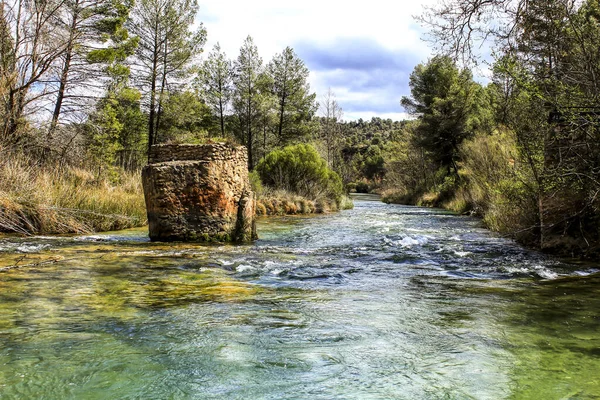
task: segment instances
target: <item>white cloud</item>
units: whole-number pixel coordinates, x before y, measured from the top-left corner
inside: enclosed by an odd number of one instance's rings
[[[265,63],[284,48],[299,43],[310,43],[317,47],[327,48],[340,40],[359,39],[363,43],[371,42],[390,52],[412,53],[417,60],[425,61],[430,53],[426,44],[420,40],[421,33],[418,25],[411,16],[421,14],[423,5],[434,0],[401,1],[375,0],[364,2],[353,2],[334,0],[306,0],[298,2],[290,2],[282,0],[260,0],[246,1],[202,0],[198,19],[204,23],[208,32],[207,52],[218,42],[231,59],[236,58],[243,41],[247,35],[252,36]],[[330,85],[323,71],[314,71],[311,75],[311,85],[320,98]],[[345,88],[335,87],[342,107],[346,98],[369,97],[368,89],[348,89],[349,93],[343,93]],[[408,93],[399,93],[393,98],[387,99],[391,107],[397,105],[401,96]],[[346,118],[356,115],[348,110]],[[401,115],[401,110],[398,105],[398,112],[392,115]],[[381,112],[372,114],[380,116]]]

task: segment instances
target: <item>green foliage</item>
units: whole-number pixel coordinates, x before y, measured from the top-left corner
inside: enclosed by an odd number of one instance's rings
[[[366,177],[371,180],[377,179],[381,179],[385,172],[384,163],[384,159],[380,147],[376,145],[372,145],[368,147],[364,160],[363,172]]]
[[[144,131],[145,127],[145,117],[140,108],[140,93],[136,89],[125,87],[116,92],[109,93],[99,102],[95,113],[91,115],[86,128],[88,143],[88,150],[98,168],[98,171],[112,171],[116,165],[130,170],[134,170],[140,167],[145,159],[144,155],[145,141]]]
[[[257,165],[257,170],[263,183],[274,188],[288,190],[313,199],[327,198],[339,200],[343,194],[343,185],[339,175],[328,168],[325,161],[319,155],[314,146],[307,144],[290,145],[270,153]]]
[[[250,171],[249,174],[249,179],[252,190],[257,196],[260,196],[263,192],[263,186],[259,173],[256,171]]]
[[[448,174],[452,171],[457,175],[458,169],[456,164],[459,159],[459,147],[464,140],[474,135],[477,131],[489,126],[490,113],[486,106],[486,94],[482,87],[473,81],[471,72],[467,69],[459,70],[451,58],[442,56],[432,58],[426,65],[421,64],[416,67],[410,78],[411,97],[403,97],[402,104],[408,111],[419,118],[420,123],[415,131],[415,139],[418,145],[430,153],[434,161],[447,170]]]
[[[386,174],[386,165],[385,160],[389,155],[387,149],[393,141],[401,136],[407,121],[395,121],[374,117],[369,121],[362,120],[349,122],[339,121],[342,112],[331,92],[324,98],[321,112],[324,117],[316,118],[318,139],[315,143],[320,153],[328,161],[328,165],[340,175],[346,184],[363,180],[369,180],[374,187],[382,182]]]
[[[231,99],[233,88],[232,89],[233,67],[231,61],[226,58],[226,54],[222,52],[219,44],[217,43],[208,57],[198,75],[198,81],[204,92],[207,104],[211,107],[218,119],[221,135],[224,137],[226,133],[225,119],[225,115]]]
[[[249,169],[253,169],[255,162],[254,156],[255,150],[254,143],[259,130],[259,123],[264,84],[266,77],[263,72],[263,60],[259,55],[258,50],[252,38],[248,36],[240,50],[240,53],[234,65],[234,81],[235,89],[233,97],[233,106],[237,115],[238,123],[236,134],[239,140],[247,146],[249,155]]]
[[[443,175],[440,179],[438,172],[439,168],[424,149],[418,146],[414,136],[420,121],[410,121],[394,136],[394,140],[388,144],[384,153],[386,174],[384,180],[384,186],[388,191],[387,196],[396,198],[399,203],[416,203],[418,198],[423,194],[437,187],[443,180]]]
[[[86,54],[86,61],[92,64],[105,64],[108,72],[112,76],[120,76],[126,79],[129,75],[129,68],[122,64],[129,56],[133,55],[137,47],[139,38],[130,36],[126,25],[130,11],[133,6],[133,0],[127,0],[123,1],[115,0],[108,1],[100,2],[96,4],[97,9],[88,11],[89,13],[103,15],[100,19],[91,21],[91,28],[93,36],[100,39],[103,45],[99,48],[94,48]]]
[[[145,150],[147,146],[147,138],[145,134],[146,122],[146,116],[141,110],[141,93],[136,89],[128,87],[124,87],[115,95],[117,119],[122,125],[118,139],[120,150],[117,155],[117,165],[124,169],[131,171],[137,170],[145,163],[146,159]]]
[[[306,138],[310,132],[310,127],[309,123],[317,108],[315,102],[316,94],[310,94],[310,87],[308,82],[309,72],[304,63],[294,52],[292,48],[286,47],[281,54],[276,54],[266,68],[270,79],[272,94],[277,98],[277,145],[283,145]]]
[[[99,174],[104,170],[111,170],[116,162],[117,153],[121,148],[118,140],[124,124],[118,120],[117,114],[118,102],[114,97],[108,96],[98,104],[98,108],[96,113],[90,120],[88,127],[90,135],[89,140],[88,151],[94,160],[94,164],[99,166],[98,170]]]
[[[189,91],[185,91],[180,93],[173,93],[165,100],[160,116],[158,131],[160,134],[157,139],[158,142],[185,143],[201,143],[208,135],[207,129],[212,125],[212,116],[210,108],[203,102],[197,94]]]
[[[370,188],[368,183],[364,182],[357,182],[359,183],[355,184],[355,189],[357,193],[369,193]]]
[[[466,182],[464,193],[465,200],[470,204],[472,209],[484,218],[484,222],[491,228],[497,231],[514,236],[523,241],[536,243],[537,239],[538,215],[538,194],[535,178],[526,160],[521,157],[517,141],[517,137],[514,132],[504,129],[495,132],[491,135],[479,135],[470,140],[465,141],[461,149],[463,161],[461,172]]]

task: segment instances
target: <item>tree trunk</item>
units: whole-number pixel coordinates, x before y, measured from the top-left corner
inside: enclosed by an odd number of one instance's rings
[[[60,84],[51,123],[46,140],[46,145],[44,149],[44,153],[49,152],[52,136],[57,127],[61,111],[70,70],[73,52],[74,43],[74,38],[77,27],[78,17],[78,12],[79,0],[76,0],[75,3],[73,13],[73,18],[69,34],[69,41],[67,46],[63,68],[60,79]]]
[[[223,83],[220,77],[219,79],[219,116],[220,120],[221,132],[222,137],[225,137],[224,119],[224,115],[223,94]]]
[[[222,99],[221,97],[219,100],[220,115],[220,119],[221,133],[222,137],[225,137],[224,118],[224,113]]]
[[[158,64],[159,49],[158,40],[158,21],[155,27],[155,32],[153,55],[153,61],[151,75],[150,105],[149,110],[148,135],[148,158],[150,155],[150,150],[153,144],[155,144],[155,123],[156,109],[155,111],[156,103],[156,83]]]
[[[284,117],[285,105],[285,92],[282,97],[281,105],[280,110],[280,116],[278,130],[278,135],[279,141],[281,144],[282,140],[282,134]]]
[[[167,56],[168,50],[167,46],[168,42],[165,40],[164,56],[163,65],[163,71],[161,81],[161,85],[160,92],[158,98],[158,112],[156,116],[156,122],[155,126],[154,137],[155,143],[158,143],[158,137],[159,125],[162,112],[163,98],[166,86],[167,74]]]
[[[253,169],[253,161],[252,138],[252,134],[251,107],[251,98],[249,95],[248,100],[248,116],[247,120],[248,138],[247,144],[248,150],[248,167],[250,171]]]

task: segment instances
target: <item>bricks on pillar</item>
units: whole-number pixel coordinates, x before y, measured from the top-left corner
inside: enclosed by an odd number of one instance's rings
[[[248,176],[246,147],[217,143],[200,145],[152,145],[149,156],[149,164],[142,170],[142,176],[148,217],[150,238],[155,241],[248,241],[256,239],[254,194],[251,190]]]

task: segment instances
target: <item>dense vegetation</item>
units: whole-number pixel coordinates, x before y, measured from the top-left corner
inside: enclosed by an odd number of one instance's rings
[[[254,185],[267,201],[261,203],[266,213],[311,211],[344,206],[343,190],[383,192],[387,201],[439,206],[479,214],[489,227],[528,243],[576,255],[597,253],[600,240],[600,156],[599,141],[600,7],[598,0],[554,0],[549,2],[452,0],[427,10],[421,18],[429,29],[438,54],[415,68],[410,78],[411,95],[400,100],[413,119],[397,122],[376,118],[345,123],[342,110],[331,90],[318,100],[308,85],[308,69],[292,48],[286,48],[265,63],[250,35],[242,44],[236,59],[230,59],[218,45],[202,57],[207,33],[202,25],[193,25],[198,7],[195,0],[39,1],[12,0],[0,7],[0,158],[0,229],[25,233],[44,231],[86,231],[144,224],[140,188],[131,181],[146,161],[148,147],[158,143],[197,143],[209,140],[231,140],[247,146]],[[491,80],[484,85],[474,80],[472,68],[490,58],[474,50],[492,48]]]
[[[555,0],[549,2],[453,0],[427,11],[422,20],[429,25],[440,55],[415,68],[410,80],[411,96],[402,99],[402,105],[417,118],[406,126],[401,140],[390,143],[386,162],[387,200],[423,204],[442,205],[460,211],[474,211],[483,217],[488,226],[526,242],[574,256],[597,254],[600,247],[600,147],[599,123],[600,111],[598,78],[600,71],[600,3],[596,0],[581,1]],[[494,39],[493,77],[485,87],[473,81],[472,74],[466,66],[475,64],[480,60],[474,50],[487,39]]]
[[[198,6],[195,0],[113,0],[107,1],[67,0],[33,1],[13,0],[0,5],[0,158],[5,161],[0,165],[0,230],[24,233],[104,230],[143,224],[143,199],[139,184],[128,184],[146,162],[149,146],[160,143],[198,143],[208,140],[233,140],[248,147],[249,169],[253,168],[270,153],[291,144],[320,140],[319,124],[313,118],[319,106],[307,82],[309,70],[289,46],[265,64],[250,36],[245,40],[236,59],[229,60],[218,44],[202,59],[207,32],[202,25],[193,25]],[[340,190],[330,191],[329,181],[317,197],[329,197],[329,201],[339,203]],[[44,190],[29,197],[29,188],[19,184],[23,179]],[[121,190],[136,199],[128,206],[118,194]],[[59,186],[67,192],[78,193],[85,187],[88,195],[64,195]],[[340,117],[339,113],[325,117],[330,122]],[[315,196],[298,187],[289,189]],[[96,202],[91,197],[103,197]]]

